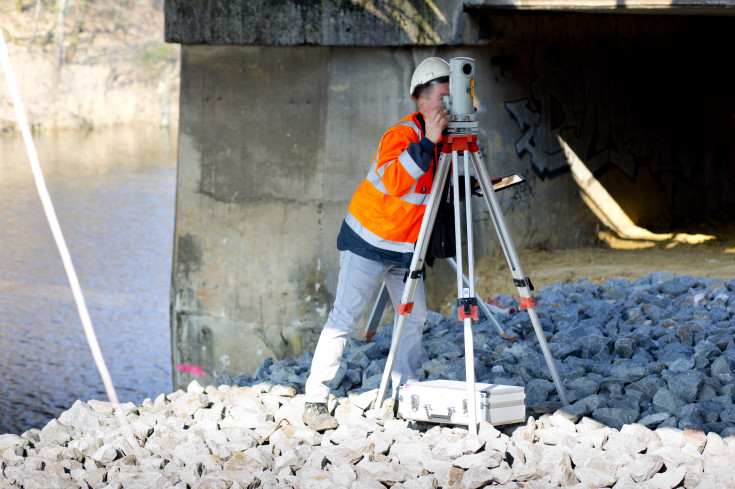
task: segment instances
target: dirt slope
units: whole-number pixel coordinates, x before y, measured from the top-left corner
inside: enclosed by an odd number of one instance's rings
[[[735,278],[735,222],[702,231],[705,235],[715,236],[711,240],[698,244],[689,244],[671,241],[656,244],[616,241],[612,245],[631,249],[617,249],[602,241],[598,246],[563,250],[521,249],[517,251],[524,271],[531,279],[538,292],[541,287],[560,280],[565,283],[575,282],[582,277],[596,283],[601,283],[610,278],[621,277],[633,280],[654,272],[664,271],[679,275],[722,279],[728,281]],[[499,293],[516,296],[505,259],[499,252],[492,256],[483,258],[477,265],[477,290],[483,298]],[[635,246],[650,246],[646,248],[635,248]]]

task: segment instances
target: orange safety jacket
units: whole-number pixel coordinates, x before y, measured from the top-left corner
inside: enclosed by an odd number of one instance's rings
[[[347,249],[368,258],[395,263],[408,268],[410,262],[432,186],[436,159],[436,148],[434,143],[424,137],[423,117],[417,112],[402,119],[386,132],[381,140],[366,178],[358,187],[353,196],[338,239],[338,249]]]

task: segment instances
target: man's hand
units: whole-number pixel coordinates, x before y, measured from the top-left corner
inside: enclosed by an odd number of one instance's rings
[[[447,127],[448,123],[446,116],[446,113],[441,107],[428,113],[425,119],[426,131],[425,137],[430,140],[435,144],[437,144],[441,138],[443,130]]]

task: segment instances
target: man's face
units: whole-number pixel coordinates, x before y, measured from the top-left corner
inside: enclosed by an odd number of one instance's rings
[[[449,83],[437,83],[430,86],[431,90],[427,90],[428,94],[425,98],[423,97],[418,99],[418,104],[419,110],[422,114],[426,115],[442,108],[443,98],[444,96],[449,95]]]

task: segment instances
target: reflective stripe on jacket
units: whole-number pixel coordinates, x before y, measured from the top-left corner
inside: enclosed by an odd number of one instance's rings
[[[386,132],[380,143],[367,176],[354,193],[344,223],[361,239],[373,247],[403,254],[413,252],[432,185],[436,155],[434,143],[424,137],[419,113],[414,113],[404,118]]]

